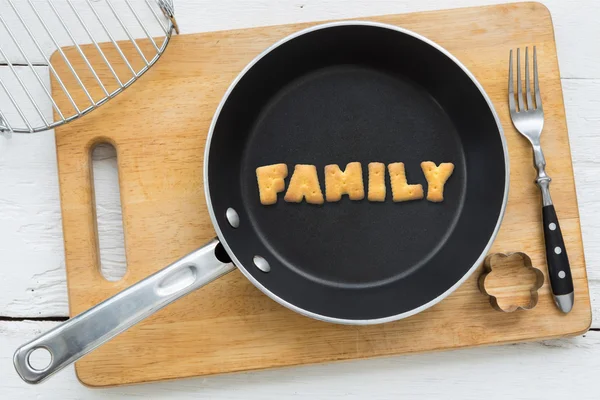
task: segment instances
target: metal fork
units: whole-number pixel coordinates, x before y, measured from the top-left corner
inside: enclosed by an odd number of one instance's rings
[[[536,47],[533,46],[533,83],[535,104],[532,95],[529,74],[529,52],[527,47],[525,51],[525,81],[526,103],[523,94],[523,88],[521,78],[521,64],[520,49],[517,49],[517,96],[518,108],[515,100],[513,70],[513,51],[510,49],[509,66],[508,96],[511,119],[515,127],[531,144],[533,148],[534,164],[538,174],[536,180],[542,194],[544,234],[549,277],[555,302],[557,306],[562,312],[567,313],[572,309],[574,301],[574,292],[571,271],[567,254],[555,209],[550,195],[549,186],[551,179],[545,171],[546,163],[542,150],[540,140],[544,122],[544,116],[538,78],[537,57]]]

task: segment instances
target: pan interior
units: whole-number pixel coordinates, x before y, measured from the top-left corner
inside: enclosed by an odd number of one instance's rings
[[[453,59],[436,47],[408,33],[382,26],[348,23],[309,31],[273,48],[247,69],[228,93],[215,118],[208,154],[206,184],[216,226],[224,245],[241,270],[262,290],[294,310],[326,320],[362,323],[400,318],[435,302],[469,274],[488,246],[504,209],[507,188],[505,150],[495,114],[477,84]],[[446,184],[443,203],[434,203],[424,200],[396,203],[392,202],[389,175],[386,171],[386,202],[350,201],[345,195],[340,202],[319,205],[285,203],[282,192],[276,205],[260,205],[255,168],[276,163],[287,163],[289,171],[286,188],[296,164],[315,164],[324,193],[324,168],[328,164],[338,164],[342,169],[352,161],[362,163],[365,192],[368,188],[368,162],[405,162],[408,182],[428,187],[419,163],[427,161],[455,163],[455,171]],[[239,227],[229,226],[225,215],[229,207],[239,212]],[[261,256],[271,265],[268,274],[253,265],[254,256]]]
[[[262,238],[284,264],[309,278],[328,285],[353,287],[379,285],[404,276],[425,263],[445,242],[455,223],[463,202],[466,179],[464,157],[459,136],[448,115],[425,89],[406,77],[363,66],[347,64],[318,69],[299,78],[285,87],[267,103],[252,129],[242,164],[241,183],[247,211]],[[363,165],[363,180],[368,190],[368,162],[404,162],[409,182],[428,187],[419,163],[429,161],[454,163],[457,169],[446,185],[444,202],[436,204],[426,201],[392,202],[389,174],[386,178],[386,202],[352,201],[346,196],[338,203],[326,203],[322,206],[285,203],[282,198],[275,206],[265,207],[259,203],[255,172],[257,166],[286,162],[290,171],[286,182],[287,186],[295,164],[316,164],[321,187],[325,189],[324,170],[325,164],[338,164],[343,169],[347,163],[357,161]]]

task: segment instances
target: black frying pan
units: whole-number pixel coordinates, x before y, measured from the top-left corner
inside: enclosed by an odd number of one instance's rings
[[[237,267],[257,287],[278,302],[299,313],[325,321],[352,324],[375,324],[404,318],[434,305],[456,289],[480,264],[497,233],[506,206],[508,187],[508,157],[500,123],[488,97],[472,75],[444,49],[420,36],[393,26],[360,22],[341,22],[314,27],[286,38],[255,59],[233,83],[216,112],[208,137],[204,163],[206,202],[219,239],[20,348],[15,355],[15,366],[23,379],[32,383],[38,382],[169,303]],[[362,162],[365,186],[368,182],[367,166],[369,162],[404,162],[409,182],[428,186],[420,166],[421,161],[452,162],[456,169],[446,184],[443,203],[433,203],[426,200],[393,203],[388,177],[386,202],[350,201],[346,196],[339,202],[320,205],[286,203],[281,196],[275,205],[265,206],[260,203],[255,168],[269,164],[286,163],[292,175],[294,164],[315,164],[324,190],[323,166],[330,164],[344,165],[354,161]],[[48,368],[38,372],[28,364],[29,353],[43,346],[54,356]]]

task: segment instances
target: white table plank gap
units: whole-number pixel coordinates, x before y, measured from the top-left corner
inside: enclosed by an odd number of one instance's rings
[[[277,400],[289,398],[310,400],[330,398],[359,399],[436,398],[470,400],[491,400],[500,399],[537,400],[541,398],[576,398],[580,400],[597,399],[600,387],[596,372],[600,369],[600,332],[590,332],[583,337],[534,343],[481,348],[338,363],[277,369],[265,371],[186,379],[169,382],[105,389],[88,389],[77,381],[73,367],[69,367],[41,385],[29,386],[21,381],[13,370],[12,351],[22,343],[51,328],[56,323],[42,322],[28,322],[10,323],[0,322],[0,369],[2,397],[8,399],[21,398],[25,393],[27,398],[72,400],[79,399],[108,399],[143,398],[176,400],[180,399]]]

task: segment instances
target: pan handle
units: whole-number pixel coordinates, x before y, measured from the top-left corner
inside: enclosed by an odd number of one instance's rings
[[[38,383],[134,325],[167,305],[235,269],[233,263],[220,261],[215,253],[220,243],[215,239],[208,244],[90,309],[74,317],[19,348],[15,353],[13,361],[17,372],[24,381],[31,384]],[[44,349],[50,353],[51,359],[50,364],[42,369],[32,368],[29,358],[32,352],[38,349]]]

